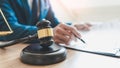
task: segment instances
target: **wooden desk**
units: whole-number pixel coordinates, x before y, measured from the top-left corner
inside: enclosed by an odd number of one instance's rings
[[[120,59],[119,59],[108,57],[97,55],[89,54],[75,51],[69,50],[68,51],[67,59],[64,61],[56,64],[44,66],[38,66],[30,65],[22,63],[19,59],[20,57],[20,53],[22,49],[28,45],[29,44],[19,44],[15,45],[12,46],[8,47],[7,47],[3,49],[0,49],[0,68],[106,68],[104,67],[109,68],[120,68]]]

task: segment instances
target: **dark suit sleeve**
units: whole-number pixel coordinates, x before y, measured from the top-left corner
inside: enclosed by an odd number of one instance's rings
[[[49,3],[50,8],[49,9],[48,13],[46,17],[47,20],[51,21],[52,25],[50,26],[54,27],[59,24],[59,22],[57,18],[56,18],[51,6],[50,2],[51,1],[47,0]]]
[[[34,34],[35,32],[36,34],[37,28],[36,26],[31,26],[20,24],[20,23],[17,18],[14,11],[11,6],[9,2],[9,0],[0,0],[0,7],[4,13],[5,17],[6,17],[9,24],[14,32],[15,33],[2,37],[0,37],[0,40],[11,40],[16,39],[30,35]],[[5,23],[1,15],[0,16],[0,30],[7,30],[8,28]]]

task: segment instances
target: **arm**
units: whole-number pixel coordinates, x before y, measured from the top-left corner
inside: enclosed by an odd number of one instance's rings
[[[0,5],[0,7],[4,13],[4,14],[6,17],[8,22],[12,29],[13,29],[14,33],[10,35],[4,36],[4,38],[2,37],[0,37],[0,40],[11,40],[16,39],[30,35],[34,34],[35,32],[36,34],[37,28],[36,26],[32,26],[20,24],[20,23],[17,18],[14,11],[11,6],[9,2],[9,0],[1,0]],[[0,30],[4,30],[9,28],[7,27],[6,26],[6,25],[1,15],[0,16]],[[4,39],[1,39],[2,38]]]

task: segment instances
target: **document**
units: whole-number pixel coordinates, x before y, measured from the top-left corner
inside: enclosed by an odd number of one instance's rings
[[[92,26],[90,31],[83,32],[83,31],[80,32],[82,36],[81,38],[87,43],[85,44],[78,39],[77,41],[71,41],[70,45],[66,46],[69,47],[79,49],[90,51],[101,52],[110,53],[120,55],[120,22],[117,23],[113,22],[111,23],[92,23],[93,26]]]

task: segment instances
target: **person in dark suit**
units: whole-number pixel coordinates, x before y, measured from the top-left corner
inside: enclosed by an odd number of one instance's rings
[[[53,24],[51,25],[54,29],[54,39],[56,43],[63,43],[68,44],[68,43],[72,37],[72,36],[77,35],[75,36],[80,37],[80,35],[76,30],[76,29],[65,24],[60,23],[56,17],[55,16],[52,10],[49,0],[38,0],[36,4],[37,4],[37,8],[33,7],[32,1],[36,1],[35,0],[0,0],[0,7],[2,10],[7,19],[7,20],[9,23],[9,24],[14,32],[13,34],[12,32],[12,34],[1,37],[0,38],[1,41],[7,41],[21,38],[26,37],[26,36],[35,34],[37,31],[36,23],[39,21],[43,20],[44,19],[48,20]],[[7,30],[8,28],[4,22],[4,20],[0,14],[0,30]],[[86,29],[87,28],[88,30],[88,26],[81,26]],[[69,36],[69,38],[67,38],[64,36],[63,35]],[[33,11],[37,11],[37,14],[33,14],[36,13]],[[29,2],[31,1],[31,3]]]

